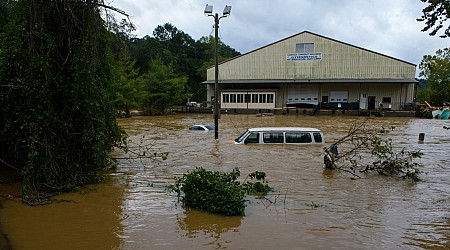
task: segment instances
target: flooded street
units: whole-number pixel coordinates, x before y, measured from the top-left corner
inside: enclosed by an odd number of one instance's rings
[[[450,120],[431,120],[412,118],[375,118],[369,123],[375,127],[396,126],[391,135],[394,145],[412,150],[420,150],[425,154],[420,161],[423,165],[422,182],[417,183],[374,175],[363,175],[361,179],[354,179],[348,173],[326,171],[323,167],[323,145],[234,145],[232,141],[249,127],[272,127],[281,126],[314,127],[323,130],[327,146],[347,133],[349,127],[363,121],[366,117],[286,115],[258,117],[254,115],[222,115],[219,121],[219,141],[214,140],[214,132],[190,131],[188,127],[194,124],[213,124],[213,116],[209,114],[186,114],[160,117],[136,117],[118,120],[129,135],[131,151],[137,152],[139,147],[148,153],[167,154],[167,160],[143,158],[127,159],[135,155],[117,152],[113,155],[119,158],[117,170],[108,174],[105,184],[89,187],[88,191],[57,196],[62,202],[45,206],[29,207],[19,202],[4,200],[0,212],[0,223],[15,249],[244,249],[450,249],[450,130],[445,130],[442,126],[450,126]],[[249,197],[244,216],[224,217],[181,207],[175,194],[167,191],[165,187],[174,183],[174,176],[179,176],[196,167],[228,172],[237,166],[241,171],[241,182],[250,172],[265,171],[269,185],[276,190],[264,199]],[[418,133],[425,133],[425,142],[418,143]]]

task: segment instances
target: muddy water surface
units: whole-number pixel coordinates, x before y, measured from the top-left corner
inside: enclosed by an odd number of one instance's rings
[[[394,144],[413,150],[419,149],[425,154],[421,161],[427,174],[422,176],[423,181],[416,184],[406,181],[377,176],[365,176],[361,179],[354,180],[347,173],[323,171],[323,146],[261,145],[233,145],[232,140],[249,127],[274,126],[303,126],[319,128],[325,133],[327,145],[346,134],[349,127],[365,118],[359,117],[285,115],[258,117],[251,115],[222,115],[220,120],[219,141],[214,140],[214,133],[188,130],[191,124],[213,124],[212,115],[189,114],[159,117],[135,117],[119,121],[129,134],[130,145],[135,153],[140,148],[152,153],[168,153],[168,160],[150,160],[146,157],[135,159],[120,159],[117,171],[109,174],[105,184],[93,186],[87,193],[67,194],[57,197],[64,202],[40,207],[30,207],[14,201],[4,201],[0,214],[1,223],[15,249],[325,249],[450,249],[450,166],[448,149],[450,145],[450,132],[442,127],[450,125],[449,121],[408,118],[376,118],[370,123],[376,126],[396,126],[392,136]],[[173,178],[193,169],[198,166],[213,170],[230,171],[235,167],[240,167],[242,177],[256,170],[266,172],[270,184],[276,191],[265,199],[248,198],[245,216],[223,217],[180,207],[175,195],[166,191],[165,186],[174,183]],[[418,133],[426,133],[424,143],[418,143]],[[117,152],[115,156],[122,158],[135,157]]]

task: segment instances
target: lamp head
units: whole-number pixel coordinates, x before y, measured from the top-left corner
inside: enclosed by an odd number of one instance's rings
[[[230,6],[226,5],[224,9],[223,14],[225,16],[227,16],[231,14],[231,7],[233,6]]]
[[[204,14],[207,15],[212,14],[213,8],[213,6],[211,5],[206,4],[205,11],[204,9]]]

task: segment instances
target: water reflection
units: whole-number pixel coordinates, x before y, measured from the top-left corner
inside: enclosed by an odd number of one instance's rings
[[[239,232],[239,228],[241,224],[242,216],[235,216],[229,217],[217,215],[198,210],[192,209],[187,208],[183,214],[177,215],[177,228],[180,232],[181,237],[196,238],[201,237],[212,238],[216,249],[220,249],[225,243],[222,237],[222,235],[228,232]]]

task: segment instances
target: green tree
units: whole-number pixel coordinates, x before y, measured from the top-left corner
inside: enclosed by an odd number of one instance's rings
[[[419,66],[420,70],[420,76],[425,77],[427,81],[430,86],[430,90],[429,95],[430,99],[429,102],[434,105],[439,106],[450,102],[450,48],[444,48],[446,49],[436,51],[436,55],[427,55],[423,57],[422,61]]]
[[[418,79],[417,91],[416,96],[416,100],[421,103],[425,103],[426,100],[427,102],[431,100],[430,96],[431,92],[430,87],[426,79]]]
[[[143,38],[132,38],[127,41],[127,45],[131,56],[136,62],[134,67],[139,69],[139,75],[143,75],[149,71],[149,62],[154,58],[156,58],[160,50],[160,44],[158,40],[152,37],[148,36],[144,36]]]
[[[175,73],[187,77],[187,83],[184,90],[185,94],[189,94],[194,101],[204,101],[206,97],[206,86],[202,82],[206,80],[206,68],[214,64],[214,41],[213,37],[203,37],[196,41],[190,37],[190,36],[169,23],[164,24],[157,26],[153,32],[153,37],[147,36],[140,38],[131,38],[127,43],[130,49],[130,54],[136,61],[136,68],[140,68],[140,74],[144,74],[149,71],[148,64],[149,61],[156,58],[161,58],[163,63],[167,65],[172,65]],[[219,57],[221,61],[234,57],[240,54],[240,53],[220,41]]]
[[[421,30],[424,32],[428,31],[431,29],[433,30],[428,34],[432,36],[437,34],[438,31],[444,28],[444,24],[450,16],[450,1],[446,0],[421,0],[422,2],[430,4],[422,10],[422,15],[420,19],[419,17],[416,21],[425,22],[425,27]],[[439,37],[445,38],[450,36],[450,26],[445,28],[444,34]]]
[[[175,72],[173,66],[164,64],[161,58],[155,58],[150,61],[149,66],[149,73],[146,75],[147,93],[145,104],[145,111],[149,114],[164,114],[165,109],[169,106],[179,104],[186,98],[188,97],[184,91],[187,80],[187,76],[178,76]]]
[[[214,66],[215,61],[214,38],[212,35],[207,37],[202,37],[198,40],[197,45],[197,49],[202,52],[201,55],[202,61],[196,66],[196,75],[198,76],[198,80],[195,86],[194,91],[195,89],[194,96],[201,99],[197,100],[205,100],[206,96],[206,85],[200,83],[206,80],[206,72],[208,68]],[[219,39],[219,43],[218,58],[219,63],[240,55],[238,51],[225,44]]]
[[[0,33],[2,33],[3,29],[3,27],[7,24],[8,16],[8,7],[7,0],[0,0]]]
[[[120,110],[124,112],[126,117],[130,116],[130,109],[138,109],[142,108],[142,104],[145,99],[147,91],[146,90],[146,86],[143,77],[138,74],[138,69],[134,68],[135,62],[131,58],[127,50],[125,50],[119,54],[121,54],[120,58],[116,61],[114,74],[117,75],[113,78],[117,80],[114,81],[115,99],[115,106]]]
[[[98,173],[110,164],[108,155],[113,146],[121,142],[124,134],[116,123],[116,110],[113,105],[112,74],[114,59],[109,47],[109,36],[100,8],[103,2],[75,0],[47,1],[22,0],[10,5],[10,18],[0,38],[0,116],[0,167],[13,168],[22,177],[24,199],[31,202],[38,194],[63,192],[85,184],[98,181]]]

